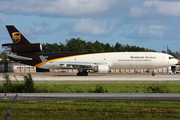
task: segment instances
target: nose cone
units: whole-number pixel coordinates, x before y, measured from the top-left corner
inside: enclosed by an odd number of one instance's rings
[[[172,60],[168,60],[170,61],[168,62],[170,66],[176,65],[178,62],[178,60],[176,59],[170,59]]]
[[[178,60],[176,58],[174,61],[174,64],[177,64],[178,62]]]

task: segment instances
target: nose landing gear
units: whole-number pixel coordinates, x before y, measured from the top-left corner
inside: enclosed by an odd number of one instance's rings
[[[152,76],[155,76],[155,74],[153,70],[152,72]]]

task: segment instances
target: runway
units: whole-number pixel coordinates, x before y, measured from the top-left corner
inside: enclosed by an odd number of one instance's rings
[[[76,73],[34,73],[32,74],[31,74],[34,81],[35,82],[180,82],[180,74],[175,74],[161,73],[157,73],[156,76],[151,76],[151,73],[113,73],[103,74],[93,73],[89,73],[89,76],[76,76]],[[10,80],[14,82],[19,81],[24,81],[23,75],[27,75],[27,73],[8,73],[6,74],[10,75]],[[4,82],[5,80],[3,77],[3,73],[0,73],[0,82]]]
[[[148,101],[152,100],[161,101],[180,101],[180,94],[175,94],[177,93],[172,94],[164,93],[160,94],[162,93],[7,93],[6,95],[6,99],[5,99],[5,95],[4,93],[0,93],[0,99],[2,100],[13,100],[16,94],[18,94],[17,100],[22,100],[39,101],[47,100],[50,101],[55,100],[62,101],[87,100],[139,100]]]

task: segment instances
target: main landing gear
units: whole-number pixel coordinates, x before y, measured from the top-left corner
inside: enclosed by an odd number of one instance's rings
[[[153,70],[152,72],[152,76],[155,76],[155,74]]]
[[[81,73],[80,70],[77,74],[77,76],[88,76],[88,72],[85,70],[84,69]]]

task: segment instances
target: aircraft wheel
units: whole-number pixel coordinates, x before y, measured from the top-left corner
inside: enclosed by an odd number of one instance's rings
[[[156,73],[152,72],[152,76],[155,76],[155,74]]]
[[[82,76],[85,76],[87,74],[84,72],[82,72]]]
[[[79,72],[78,71],[77,76],[80,76]]]
[[[84,72],[83,71],[82,76],[87,76],[88,74],[88,72]]]
[[[79,72],[78,71],[77,76],[88,76],[88,72],[86,71],[82,71],[84,72]]]
[[[82,74],[83,73],[79,72],[78,71],[77,76],[82,76]]]

